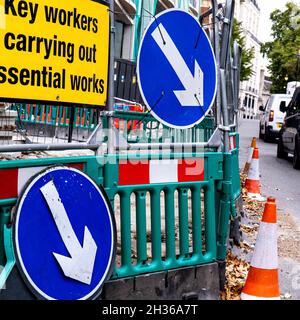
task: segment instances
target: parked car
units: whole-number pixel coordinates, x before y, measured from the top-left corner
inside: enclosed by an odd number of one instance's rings
[[[289,153],[293,154],[293,167],[296,169],[300,169],[300,87],[297,87],[291,100],[288,106],[285,101],[281,101],[280,108],[281,112],[286,112],[286,115],[284,119],[284,123],[282,129],[280,130],[277,151],[277,157],[282,159],[287,157]]]
[[[279,136],[279,132],[282,126],[284,119],[285,113],[281,112],[279,107],[281,102],[286,102],[286,106],[290,101],[293,95],[281,94],[272,94],[265,106],[265,107],[262,106],[258,109],[262,112],[260,116],[259,137],[266,142],[273,140]]]

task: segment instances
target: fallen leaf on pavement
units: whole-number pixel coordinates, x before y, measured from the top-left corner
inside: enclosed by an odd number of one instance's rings
[[[289,293],[285,293],[284,295],[284,299],[289,299],[293,296]]]
[[[221,300],[240,300],[240,295],[245,283],[248,272],[250,265],[243,260],[239,259],[229,250],[227,255],[226,266],[226,272],[225,274],[226,278],[226,282],[224,291],[220,295]]]

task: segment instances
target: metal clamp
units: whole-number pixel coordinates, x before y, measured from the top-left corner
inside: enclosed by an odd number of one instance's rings
[[[231,22],[231,20],[226,17],[223,17],[222,21],[223,19],[223,23],[228,24],[228,26]]]
[[[100,114],[100,116],[113,117],[114,113],[114,111],[101,111]]]
[[[224,126],[220,124],[218,126],[219,131],[220,130],[226,132],[231,132],[231,127],[229,126]]]

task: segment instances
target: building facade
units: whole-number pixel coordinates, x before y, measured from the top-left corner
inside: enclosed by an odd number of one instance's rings
[[[240,117],[248,119],[254,119],[258,117],[259,101],[259,97],[261,82],[261,61],[262,57],[260,52],[261,42],[259,38],[260,10],[257,0],[237,0],[235,5],[235,16],[239,23],[240,22],[245,36],[247,48],[253,48],[254,52],[254,57],[252,62],[253,66],[252,70],[253,74],[248,81],[241,82],[240,91]]]
[[[199,17],[201,5],[201,0],[115,0],[115,37],[115,48],[116,58],[120,58],[135,61],[137,57],[139,45],[145,30],[153,16],[167,9],[174,8],[179,8],[191,13],[197,17]]]

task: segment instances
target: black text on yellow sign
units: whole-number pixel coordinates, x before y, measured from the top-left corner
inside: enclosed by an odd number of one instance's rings
[[[92,0],[37,0],[33,1],[17,0],[0,0],[0,100],[29,100],[105,106],[107,93],[109,42],[109,13],[107,5]]]

